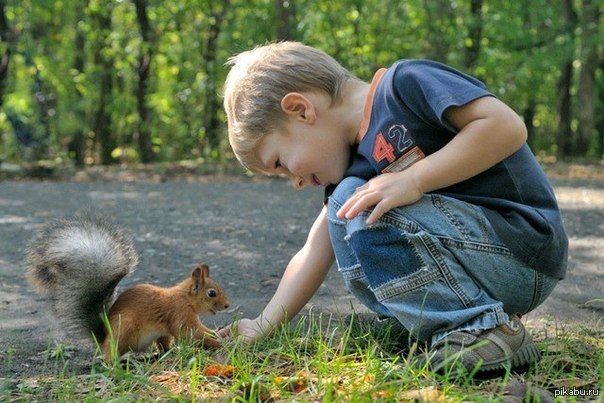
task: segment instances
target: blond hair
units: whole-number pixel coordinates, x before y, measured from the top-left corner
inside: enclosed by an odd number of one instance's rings
[[[264,45],[231,57],[226,63],[232,67],[227,77],[224,88],[224,106],[227,117],[229,142],[236,156],[245,167],[253,171],[262,171],[257,153],[258,144],[264,135],[279,129],[285,118],[281,105],[282,98],[290,92],[310,92],[323,91],[331,97],[332,105],[339,102],[344,84],[355,77],[335,60],[324,52],[298,42],[287,41]]]

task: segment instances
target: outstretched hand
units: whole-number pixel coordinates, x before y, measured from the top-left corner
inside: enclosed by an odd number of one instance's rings
[[[412,204],[421,199],[423,192],[418,185],[412,176],[405,171],[394,173],[385,173],[371,179],[365,184],[357,189],[355,193],[347,200],[337,212],[337,217],[342,218],[351,219],[355,217],[364,210],[374,207],[366,221],[369,225],[378,221],[385,213],[394,208],[406,205]]]
[[[217,333],[221,338],[240,338],[245,344],[251,344],[263,337],[263,333],[255,320],[248,319],[244,318],[234,322],[218,330]]]

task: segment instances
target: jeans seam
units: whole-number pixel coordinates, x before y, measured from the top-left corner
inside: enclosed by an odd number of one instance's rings
[[[379,222],[391,225],[398,229],[399,229],[411,234],[414,234],[420,231],[421,227],[416,223],[411,221],[400,215],[396,214],[391,210],[385,214],[381,217]],[[373,224],[370,228],[375,226],[380,224]],[[401,217],[400,219],[397,217]]]
[[[457,217],[450,209],[446,207],[446,205],[441,198],[437,195],[432,195],[432,199],[433,205],[445,215],[453,225],[453,226],[459,230],[463,238],[467,240],[471,238],[465,227],[462,223]]]
[[[469,249],[474,250],[480,252],[485,252],[491,254],[497,254],[505,256],[514,256],[511,252],[507,247],[471,241],[462,241],[455,239],[437,236],[442,244],[448,246],[454,247],[460,249]]]
[[[405,277],[396,279],[371,289],[378,301],[382,302],[394,296],[405,294],[435,281],[442,277],[442,273],[438,270],[421,269],[421,270]]]
[[[421,240],[431,256],[433,260],[437,265],[442,274],[442,276],[450,288],[458,297],[465,307],[469,308],[474,306],[470,297],[466,295],[461,286],[450,270],[444,259],[439,252],[435,242],[428,236],[420,236],[420,240]]]
[[[347,280],[356,280],[362,278],[366,277],[365,276],[364,272],[360,264],[356,264],[356,265],[351,266],[344,269],[341,268],[339,271],[344,279]]]
[[[397,228],[410,233],[416,233],[422,229],[420,225],[408,219],[401,215],[395,213],[395,209],[392,209],[384,214],[377,223],[367,226],[366,229],[378,228],[383,224],[390,224]],[[328,218],[329,221],[335,224],[340,224],[345,226],[349,220],[341,220],[334,218]],[[333,204],[335,209],[338,209],[343,205],[331,196],[329,202]],[[367,216],[368,218],[370,212],[367,209],[359,213],[359,216]]]
[[[531,311],[539,304],[543,290],[543,277],[542,273],[535,271],[535,287],[532,301],[529,308],[526,312],[530,312]]]

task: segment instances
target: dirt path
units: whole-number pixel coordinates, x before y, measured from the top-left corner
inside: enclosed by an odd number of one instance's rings
[[[87,183],[8,181],[0,182],[0,378],[8,380],[46,372],[53,366],[46,359],[46,352],[60,336],[53,323],[44,300],[33,294],[25,283],[22,259],[26,243],[40,225],[50,219],[69,215],[83,207],[95,205],[133,234],[141,258],[138,270],[124,284],[143,281],[169,285],[186,276],[194,262],[209,262],[214,277],[224,285],[236,310],[204,320],[210,325],[226,324],[239,315],[257,315],[276,288],[285,264],[304,242],[307,230],[321,207],[322,191],[312,190],[295,193],[284,181],[216,180],[205,183],[170,182],[154,184],[105,182]],[[529,316],[529,321],[536,327],[546,319],[568,324],[604,319],[604,303],[595,301],[604,297],[604,180],[554,180],[571,239],[570,273],[548,301]],[[327,280],[307,308],[344,313],[359,304],[344,290],[336,269],[332,269]],[[90,359],[90,352],[81,349],[70,353],[74,367],[86,372]]]

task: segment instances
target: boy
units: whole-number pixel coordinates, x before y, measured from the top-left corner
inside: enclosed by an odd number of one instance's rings
[[[266,335],[300,311],[321,284],[334,258],[347,286],[363,304],[380,315],[398,320],[415,338],[433,343],[431,364],[439,366],[454,352],[466,369],[485,371],[534,363],[541,356],[518,318],[544,301],[565,273],[568,244],[552,188],[526,144],[526,128],[518,115],[487,91],[481,82],[444,65],[427,60],[402,60],[376,73],[371,83],[360,81],[327,54],[294,41],[262,46],[232,58],[224,92],[230,144],[241,163],[254,172],[288,176],[297,190],[309,185],[325,187],[328,200],[309,232],[305,246],[290,260],[275,294],[257,319],[244,319],[219,332],[223,336],[235,333],[252,341]]]

